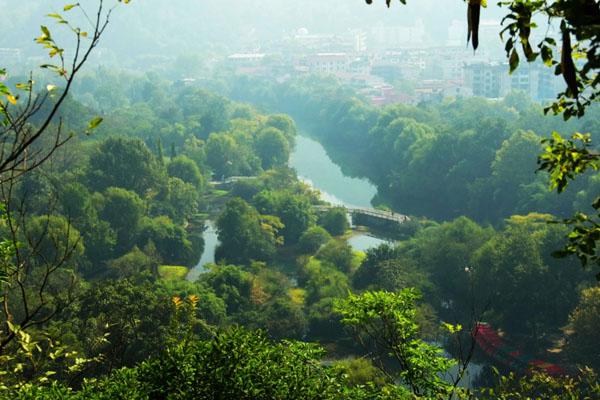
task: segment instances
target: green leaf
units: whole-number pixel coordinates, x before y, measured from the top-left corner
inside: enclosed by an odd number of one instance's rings
[[[95,129],[102,123],[103,119],[102,117],[96,117],[89,122],[88,127],[88,131]]]
[[[41,26],[41,30],[44,35],[47,39],[49,39],[51,38],[51,34],[49,30],[46,26]]]
[[[73,4],[65,5],[63,9],[64,11],[68,11],[74,8],[79,6],[79,3],[75,3],[77,4]]]

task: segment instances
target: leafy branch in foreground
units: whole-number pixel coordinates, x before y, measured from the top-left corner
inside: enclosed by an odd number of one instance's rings
[[[539,170],[548,172],[550,176],[550,183],[551,189],[555,189],[560,193],[566,189],[570,181],[589,170],[597,171],[600,166],[600,154],[591,148],[591,139],[589,134],[574,133],[570,139],[565,139],[555,131],[550,139],[544,139],[542,143],[546,145],[545,151],[538,159]],[[598,242],[600,242],[600,196],[591,203],[596,215],[588,215],[582,212],[578,212],[572,217],[560,222],[572,228],[567,238],[567,243],[564,248],[552,254],[560,258],[575,255],[585,268],[590,262],[600,266],[600,256],[598,252]],[[596,277],[600,281],[600,272]]]
[[[48,57],[57,62],[44,64],[40,68],[50,71],[63,81],[64,87],[60,90],[54,85],[47,85],[46,90],[39,91],[31,73],[27,83],[17,83],[14,90],[0,80],[0,182],[15,178],[39,166],[72,137],[72,133],[64,135],[62,118],[59,117],[59,111],[69,93],[77,75],[89,59],[90,55],[97,46],[110,21],[111,13],[118,3],[129,3],[130,0],[117,0],[117,4],[111,8],[107,8],[104,0],[98,0],[98,6],[94,17],[90,18],[85,9],[78,3],[64,6],[62,11],[67,12],[76,9],[80,10],[90,28],[89,32],[71,24],[62,14],[52,13],[47,15],[60,25],[64,25],[73,33],[75,42],[72,58],[68,59],[63,48],[56,42],[50,29],[46,26],[41,26],[41,35],[34,40],[48,51]],[[52,129],[52,138],[47,145],[38,145],[44,134]],[[98,127],[102,118],[95,118],[89,124],[88,131]],[[0,67],[0,77],[6,78],[7,70]],[[42,116],[44,107],[50,101],[49,112]],[[40,122],[32,124],[34,117]]]
[[[19,199],[14,193],[20,177],[41,165],[72,137],[72,133],[65,136],[60,111],[79,72],[87,62],[109,23],[112,11],[120,3],[129,3],[129,0],[116,0],[113,8],[107,8],[104,0],[98,0],[95,16],[91,18],[80,3],[65,5],[63,11],[79,10],[89,24],[89,33],[71,24],[62,14],[54,13],[47,15],[60,25],[65,26],[73,33],[75,42],[72,58],[68,58],[48,27],[41,25],[41,35],[34,40],[48,51],[49,58],[57,61],[39,67],[54,73],[65,85],[59,92],[55,85],[49,85],[42,91],[37,90],[32,71],[26,83],[17,83],[13,91],[6,82],[7,70],[0,67],[0,162],[0,193],[3,206],[0,215],[0,337],[0,375],[11,374],[16,385],[39,378],[40,382],[46,381],[53,371],[49,365],[58,360],[75,357],[75,364],[80,365],[86,360],[76,358],[76,353],[69,352],[46,336],[42,327],[72,301],[76,280],[69,263],[84,251],[79,232],[64,218],[50,215],[33,217],[28,212],[26,195]],[[96,118],[89,123],[88,130],[96,129],[102,118]],[[48,210],[52,209],[54,204],[48,204]],[[7,377],[3,377],[3,382],[9,382]]]
[[[396,293],[379,291],[375,292],[366,292],[360,295],[350,294],[346,299],[338,301],[335,308],[342,317],[341,322],[350,327],[358,342],[366,349],[377,366],[383,371],[391,382],[401,381],[414,395],[429,398],[449,397],[460,394],[457,385],[446,382],[441,376],[457,363],[453,360],[445,357],[441,348],[427,343],[420,338],[420,328],[416,321],[417,313],[416,303],[420,297],[416,289],[408,288]],[[462,327],[448,324],[442,325],[452,334],[458,334]],[[385,366],[387,360],[393,360],[396,368],[397,374]]]
[[[584,115],[586,108],[598,99],[600,78],[597,72],[600,66],[600,56],[598,52],[600,44],[600,4],[594,0],[503,0],[498,2],[498,6],[506,8],[508,12],[502,20],[504,28],[499,34],[505,42],[505,48],[511,74],[518,66],[523,55],[528,62],[534,62],[540,57],[546,66],[554,69],[556,75],[561,75],[566,83],[566,89],[558,95],[557,100],[545,109],[545,113],[551,111],[555,114],[562,114],[565,119],[575,116],[580,117]],[[481,8],[486,6],[487,0],[462,0],[467,2],[468,40],[472,37],[474,50],[478,45],[478,30]],[[559,38],[553,36],[548,28],[538,43],[536,51],[531,43],[532,33],[538,26],[534,21],[535,17],[546,19],[549,27],[558,26],[560,31]],[[391,6],[392,0],[386,0],[387,7]],[[367,4],[372,4],[373,0],[366,0]],[[401,4],[406,4],[406,0],[399,0]]]

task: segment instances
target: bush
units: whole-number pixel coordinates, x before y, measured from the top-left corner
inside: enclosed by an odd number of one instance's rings
[[[347,212],[344,208],[340,207],[336,207],[329,210],[319,218],[319,224],[324,228],[332,235],[336,236],[344,234],[348,230],[350,226],[348,221]]]
[[[319,226],[314,226],[305,231],[300,238],[299,243],[299,249],[302,253],[307,254],[312,254],[319,250],[323,244],[327,243],[331,238],[331,236],[326,230]]]

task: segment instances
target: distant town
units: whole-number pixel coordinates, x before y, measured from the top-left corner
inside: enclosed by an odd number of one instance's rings
[[[377,105],[400,103],[417,104],[424,101],[432,101],[448,97],[461,97],[478,96],[492,99],[505,97],[509,93],[516,90],[528,93],[532,99],[542,102],[554,98],[562,84],[560,79],[554,75],[553,69],[545,66],[540,62],[531,64],[523,63],[512,75],[508,75],[509,67],[498,33],[500,29],[499,21],[489,20],[482,23],[481,37],[484,45],[476,52],[466,46],[466,31],[463,21],[455,21],[448,27],[448,40],[435,47],[423,46],[425,32],[422,22],[418,20],[413,27],[376,26],[368,30],[352,30],[343,35],[323,34],[314,34],[303,28],[275,43],[264,45],[257,49],[230,54],[223,62],[239,74],[273,77],[281,81],[300,74],[330,74],[353,86]]]
[[[447,28],[447,40],[442,43],[432,43],[421,20],[416,20],[413,26],[374,26],[367,29],[349,30],[343,34],[313,33],[305,28],[294,29],[277,40],[264,43],[250,37],[239,49],[213,57],[207,64],[214,68],[227,70],[237,74],[268,77],[281,82],[301,74],[317,74],[332,75],[354,88],[377,106],[395,103],[416,104],[429,101],[437,101],[447,97],[465,97],[476,96],[499,100],[514,90],[525,92],[534,100],[541,102],[554,99],[562,85],[561,77],[556,77],[553,70],[538,62],[530,64],[524,62],[511,76],[500,36],[500,22],[496,20],[482,20],[480,32],[481,47],[475,52],[466,44],[466,27],[463,21],[454,20]],[[0,58],[8,65],[39,65],[43,59],[18,49],[0,47]],[[163,64],[169,60],[168,56],[157,54],[143,54],[144,66],[155,60]],[[100,47],[96,54],[100,64],[109,63],[111,51]],[[180,76],[181,83],[193,84],[200,76]]]

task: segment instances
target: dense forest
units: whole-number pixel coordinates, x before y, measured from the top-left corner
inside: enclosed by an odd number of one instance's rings
[[[596,132],[599,108],[590,108],[583,119],[564,121],[561,117],[544,115],[543,105],[532,102],[525,93],[514,92],[502,100],[487,100],[479,98],[445,99],[413,106],[397,104],[382,109],[371,105],[351,87],[345,87],[330,77],[307,77],[281,83],[239,76],[218,81],[212,87],[234,98],[259,104],[268,110],[278,110],[292,115],[308,135],[318,138],[348,174],[366,177],[377,185],[379,192],[374,203],[394,208],[408,214],[442,220],[450,220],[463,215],[484,223],[497,224],[511,215],[539,212],[565,217],[588,206],[594,200],[596,175],[588,174],[559,196],[549,191],[548,176],[544,173],[535,174],[537,157],[544,150],[541,141],[551,133]]]
[[[310,74],[281,81],[237,74],[223,66],[210,79],[186,81],[155,73],[99,66],[71,76],[62,68],[45,68],[66,78],[66,86],[54,86],[54,74],[41,74],[42,101],[13,96],[11,88],[35,93],[26,71],[1,71],[0,216],[0,399],[437,399],[599,398],[600,289],[592,268],[583,268],[578,257],[554,257],[574,233],[561,221],[579,211],[594,212],[600,178],[593,165],[558,195],[551,190],[552,178],[537,166],[540,153],[553,151],[546,138],[552,133],[590,132],[595,144],[600,110],[591,104],[581,119],[550,116],[524,93],[514,92],[502,99],[441,98],[414,105],[374,106],[353,87],[330,76]],[[389,219],[385,224],[360,223],[346,207],[326,202],[322,194],[289,165],[300,135],[316,139],[346,174],[367,179],[377,187],[372,209]],[[381,244],[357,250],[351,240],[361,233],[379,237]],[[63,57],[48,30],[37,41]],[[207,232],[214,228],[219,244],[207,250]],[[199,263],[208,250],[215,252],[212,262]]]

